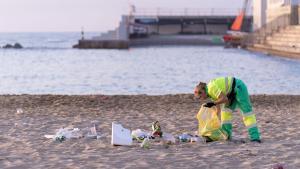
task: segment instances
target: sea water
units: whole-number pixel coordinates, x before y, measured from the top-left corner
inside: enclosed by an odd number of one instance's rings
[[[188,93],[193,93],[193,88],[200,81],[208,82],[211,79],[222,76],[234,76],[243,80],[247,85],[250,94],[300,94],[300,60],[283,58],[256,53],[251,52],[239,49],[225,49],[221,46],[217,47],[207,46],[160,46],[132,48],[128,50],[86,50],[72,49],[72,45],[76,44],[81,37],[80,33],[0,33],[0,47],[8,43],[20,42],[25,48],[20,50],[12,49],[0,49],[0,94],[106,94],[110,95],[119,94],[145,94],[154,95]],[[97,35],[97,33],[87,33],[86,36],[90,36]]]

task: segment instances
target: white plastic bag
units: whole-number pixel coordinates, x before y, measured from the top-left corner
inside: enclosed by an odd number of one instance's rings
[[[140,129],[136,129],[138,130],[133,130],[131,134],[132,138],[136,139],[136,140],[141,142],[146,138],[148,138],[152,135],[148,132],[146,132]]]
[[[166,143],[171,144],[175,144],[176,143],[176,139],[175,138],[172,134],[168,133],[166,133],[164,132],[162,136],[163,139]]]
[[[123,128],[123,126],[122,125],[115,122],[113,122],[112,125],[112,131],[111,144],[114,145],[125,145],[129,146],[132,145],[132,140],[131,131],[129,129]]]
[[[60,128],[54,137],[54,139],[60,141],[64,141],[66,139],[75,139],[82,138],[83,136],[83,135],[80,130],[81,129],[76,128],[72,129],[62,128]]]

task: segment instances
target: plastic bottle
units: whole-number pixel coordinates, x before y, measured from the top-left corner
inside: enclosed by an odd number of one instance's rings
[[[150,147],[150,142],[149,138],[145,138],[142,143],[141,146],[142,148],[149,149]]]

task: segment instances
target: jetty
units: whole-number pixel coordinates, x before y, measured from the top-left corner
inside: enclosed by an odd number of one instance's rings
[[[230,28],[240,10],[238,9],[189,9],[185,8],[183,9],[164,9],[160,8],[154,9],[137,9],[133,6],[131,6],[130,14],[122,16],[117,28],[90,39],[81,38],[76,45],[72,46],[75,48],[84,49],[127,49],[131,47],[161,45],[224,45],[222,37]],[[252,31],[252,26],[253,18],[250,11],[245,17],[243,26],[243,30],[250,32]]]

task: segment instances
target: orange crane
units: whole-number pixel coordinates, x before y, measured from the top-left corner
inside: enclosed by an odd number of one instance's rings
[[[242,32],[241,30],[243,22],[246,12],[249,2],[249,0],[245,0],[244,3],[243,7],[241,11],[237,17],[235,19],[231,27],[230,31],[227,31],[227,34],[223,36],[223,40],[224,40],[226,46],[229,47],[236,47],[240,45],[241,45],[241,41],[246,34],[247,34],[246,32]]]

